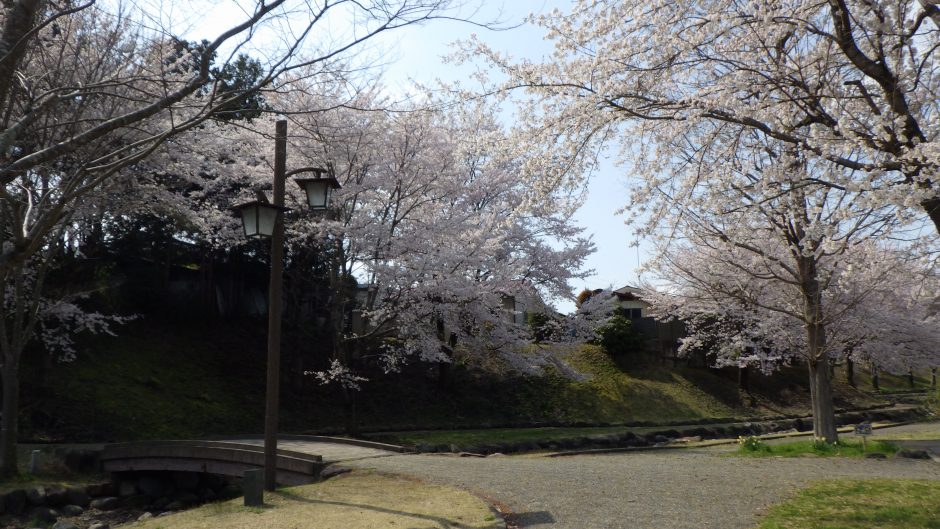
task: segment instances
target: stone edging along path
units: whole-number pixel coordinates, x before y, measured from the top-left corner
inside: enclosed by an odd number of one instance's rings
[[[642,427],[643,432],[630,431],[640,428],[625,426],[623,432],[580,436],[551,440],[489,443],[469,445],[439,445],[419,444],[414,447],[409,447],[409,451],[420,453],[462,453],[481,454],[527,452],[542,450],[563,451],[594,449],[640,448],[652,446],[684,438],[719,439],[750,435],[764,435],[789,431],[806,432],[812,430],[812,418],[808,416],[798,418],[778,419],[718,424],[664,425],[660,428],[654,427]],[[925,415],[924,410],[911,406],[850,411],[837,414],[837,425],[842,426],[868,422],[886,422],[899,423],[922,419]]]

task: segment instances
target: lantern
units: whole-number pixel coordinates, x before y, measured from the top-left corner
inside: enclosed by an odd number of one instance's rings
[[[236,206],[235,208],[241,216],[244,231],[246,238],[264,238],[271,237],[274,231],[274,227],[279,215],[291,209],[281,206],[276,206],[265,202],[257,201],[252,201]]]
[[[341,188],[341,186],[336,178],[331,176],[325,177],[323,176],[328,170],[317,168],[311,170],[316,173],[316,177],[312,178],[299,178],[294,180],[305,192],[307,199],[308,206],[314,210],[323,210],[329,207],[332,190]]]

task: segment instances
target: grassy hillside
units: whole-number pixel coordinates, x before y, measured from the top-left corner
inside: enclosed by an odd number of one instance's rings
[[[753,375],[750,394],[739,391],[734,373],[680,366],[639,359],[616,363],[598,347],[585,345],[556,351],[559,358],[586,376],[576,381],[551,366],[540,376],[524,376],[475,361],[458,361],[442,373],[437,366],[412,366],[397,374],[374,373],[356,396],[357,421],[362,431],[556,424],[614,424],[775,415],[807,411],[809,398],[803,369],[795,369],[767,377]],[[77,361],[52,367],[42,380],[27,385],[24,398],[24,437],[69,440],[112,440],[191,437],[261,431],[264,393],[264,329],[249,326],[198,328],[141,320],[119,330],[120,337],[99,337],[83,344]],[[337,390],[318,387],[311,379],[301,392],[282,382],[282,430],[294,432],[337,432],[344,423],[342,398]],[[837,388],[837,407],[871,405],[874,400],[841,384]]]
[[[262,422],[264,357],[257,352],[263,351],[263,339],[244,329],[216,328],[193,329],[141,320],[118,329],[119,337],[96,337],[83,343],[75,362],[55,365],[40,384],[27,388],[26,435],[40,437],[46,435],[74,440],[115,440],[177,437],[184,438],[223,432],[258,431]]]

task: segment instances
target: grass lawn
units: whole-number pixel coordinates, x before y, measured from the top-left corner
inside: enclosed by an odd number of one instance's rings
[[[880,453],[886,455],[891,455],[898,451],[899,447],[891,442],[868,440],[866,448],[861,441],[848,439],[842,440],[833,445],[812,440],[802,440],[777,444],[768,444],[753,438],[747,438],[736,451],[729,455],[748,457],[801,457],[805,456],[838,457],[861,457],[868,453]]]
[[[495,529],[505,526],[483,501],[467,492],[447,487],[373,473],[357,471],[317,484],[281,489],[273,493],[265,493],[265,505],[262,509],[245,507],[241,498],[227,502],[210,504],[188,511],[135,523],[125,527],[139,529],[212,529],[223,527],[227,529],[293,529],[303,527],[330,529],[397,527],[412,529]]]
[[[795,498],[771,508],[758,527],[762,529],[940,529],[940,482],[932,481],[878,479],[874,480],[837,480],[820,482],[800,491]]]

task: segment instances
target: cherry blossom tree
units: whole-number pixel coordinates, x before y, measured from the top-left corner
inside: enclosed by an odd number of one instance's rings
[[[2,332],[3,425],[0,437],[0,475],[15,474],[20,359],[41,318],[43,274],[48,270],[53,241],[83,219],[100,214],[104,205],[94,199],[135,186],[136,167],[174,137],[200,127],[214,117],[227,117],[266,90],[283,89],[287,74],[301,69],[323,81],[356,78],[355,72],[336,70],[363,51],[365,43],[380,33],[447,15],[449,0],[389,0],[317,2],[272,1],[245,2],[243,20],[194,46],[172,36],[178,20],[128,4],[100,5],[92,1],[13,0],[0,4],[0,292],[5,297],[0,305],[15,309],[4,313]],[[237,87],[230,65],[245,59],[246,53],[258,61],[252,83]],[[349,31],[321,31],[331,19],[355,20]],[[21,288],[24,277],[39,273],[31,289]],[[275,36],[259,46],[252,38],[264,32]],[[6,296],[23,294],[26,298],[9,300]]]
[[[516,177],[519,160],[500,156],[505,134],[489,104],[440,111],[428,100],[391,111],[378,86],[351,94],[297,82],[289,93],[271,95],[268,102],[290,118],[289,163],[290,167],[331,167],[343,187],[333,195],[333,207],[327,215],[291,214],[287,226],[289,271],[305,252],[329,263],[329,323],[333,325],[330,368],[315,373],[319,380],[338,384],[350,401],[363,381],[360,370],[366,362],[394,371],[401,363],[416,360],[439,363],[443,373],[457,348],[476,354],[503,355],[516,362],[512,349],[530,339],[530,330],[506,307],[507,299],[525,300],[529,309],[538,309],[543,299],[571,297],[570,280],[583,276],[582,264],[593,247],[571,220],[576,197],[557,192],[553,201],[537,209],[525,205],[525,183]],[[249,124],[214,123],[176,138],[147,161],[150,174],[179,179],[181,192],[168,193],[165,186],[146,186],[140,193],[168,194],[159,201],[183,212],[201,237],[220,247],[245,244],[229,207],[270,187],[269,121],[258,118]],[[287,204],[302,213],[305,208],[299,187],[288,186]],[[353,310],[368,323],[364,329],[350,331],[347,319]],[[304,112],[312,108],[332,108],[322,112]]]
[[[477,41],[468,43],[462,58],[483,57],[505,79],[491,89],[504,96],[524,88],[530,96],[521,99],[519,147],[536,153],[525,167],[536,186],[576,185],[598,150],[611,143],[622,145],[623,158],[655,185],[669,175],[677,142],[687,142],[706,150],[718,128],[747,131],[789,146],[815,161],[843,169],[825,172],[824,185],[865,194],[878,203],[923,209],[940,232],[940,146],[938,121],[940,100],[940,7],[926,0],[883,2],[856,0],[753,2],[710,0],[704,2],[580,0],[568,14],[557,11],[530,20],[543,27],[556,48],[546,62],[518,61]],[[653,195],[649,187],[639,187],[625,210],[639,212]],[[702,176],[703,185],[727,185],[719,172]],[[809,182],[823,175],[812,173]]]
[[[712,162],[730,172],[726,187],[701,188],[694,196],[665,200],[673,205],[659,213],[661,253],[651,267],[664,286],[644,299],[652,303],[654,315],[685,319],[690,334],[679,347],[682,353],[707,345],[722,363],[759,366],[766,371],[797,358],[809,368],[815,434],[831,443],[837,439],[829,367],[830,361],[851,350],[860,352],[883,367],[935,365],[940,337],[934,316],[928,314],[937,279],[936,263],[925,258],[936,244],[936,237],[927,236],[918,241],[901,242],[918,220],[897,207],[870,207],[855,194],[818,183],[808,184],[815,169],[806,159],[792,153],[774,151],[768,146],[769,156],[745,161],[725,153],[725,163]]]

